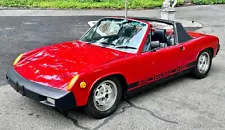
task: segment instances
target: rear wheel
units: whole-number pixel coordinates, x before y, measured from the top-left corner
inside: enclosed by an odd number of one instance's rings
[[[85,108],[86,113],[93,117],[98,118],[100,119],[108,116],[112,114],[117,108],[119,106],[122,95],[122,90],[121,85],[118,79],[113,77],[111,78],[105,79],[96,84],[91,93],[88,102],[88,104]]]
[[[207,50],[202,51],[199,55],[197,60],[196,65],[193,71],[194,76],[198,79],[200,79],[205,78],[208,74],[210,70],[212,62],[212,55],[211,51],[207,49]]]

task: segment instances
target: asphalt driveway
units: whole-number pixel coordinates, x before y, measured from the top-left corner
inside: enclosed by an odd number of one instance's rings
[[[203,28],[196,31],[215,35],[220,38],[221,49],[218,56],[214,59],[210,74],[207,78],[200,80],[196,80],[189,76],[185,76],[138,95],[134,97],[130,98],[123,102],[117,112],[111,116],[105,119],[99,120],[94,119],[84,114],[82,110],[71,111],[66,113],[61,113],[32,100],[26,98],[15,92],[12,88],[8,86],[5,80],[5,76],[6,70],[12,66],[13,59],[20,53],[39,47],[55,43],[77,39],[89,28],[87,22],[91,20],[97,20],[99,16],[44,16],[40,17],[34,16],[25,17],[27,16],[15,17],[11,16],[7,17],[3,16],[0,17],[0,130],[75,130],[82,129],[87,130],[91,129],[104,130],[127,130],[136,129],[143,130],[176,129],[191,130],[195,129],[200,130],[225,129],[225,80],[225,58],[225,43],[225,5],[217,5],[215,6],[198,6],[178,8],[176,17],[182,19],[194,20],[203,24]],[[155,15],[159,10],[149,12]]]

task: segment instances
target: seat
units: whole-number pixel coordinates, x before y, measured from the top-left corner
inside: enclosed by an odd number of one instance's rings
[[[146,40],[146,43],[145,43],[143,51],[145,52],[151,50],[156,50],[161,48],[165,48],[165,47],[173,45],[170,43],[172,42],[168,42],[168,40],[166,36],[166,30],[164,29],[156,29],[153,34],[154,35],[149,34]],[[150,35],[151,37],[151,43],[150,40]]]
[[[160,48],[161,45],[160,45],[159,41],[153,41],[151,42],[147,45],[146,51],[147,49],[147,51],[152,50],[150,51],[157,50],[159,48]]]
[[[158,41],[151,41],[150,43],[150,35],[148,35],[145,46],[144,45],[144,50],[145,52],[151,50],[155,50],[166,47],[168,45],[165,43],[161,43]]]
[[[153,35],[152,36],[152,41],[159,41],[160,43],[164,43],[167,45],[162,45],[164,44],[160,45],[163,47],[170,46],[173,44],[167,39],[166,33],[166,30],[164,29],[156,29]]]
[[[153,32],[155,33],[152,35],[152,41],[159,41],[161,43],[166,43],[166,38],[165,31],[167,30],[163,29],[157,29]]]

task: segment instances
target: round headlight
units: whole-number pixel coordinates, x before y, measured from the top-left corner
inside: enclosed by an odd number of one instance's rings
[[[15,65],[19,62],[23,55],[24,54],[20,54],[15,60],[13,63],[13,65]]]

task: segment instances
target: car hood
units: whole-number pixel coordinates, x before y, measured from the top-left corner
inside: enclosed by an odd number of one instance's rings
[[[63,43],[45,47],[36,51],[31,51],[30,56],[28,51],[22,60],[15,65],[14,68],[17,72],[25,78],[32,81],[51,87],[61,89],[65,88],[65,87],[74,75],[89,71],[92,69],[97,68],[102,65],[123,57],[129,53],[119,51],[90,44],[85,43],[80,41],[75,41],[71,42],[67,42]]]

